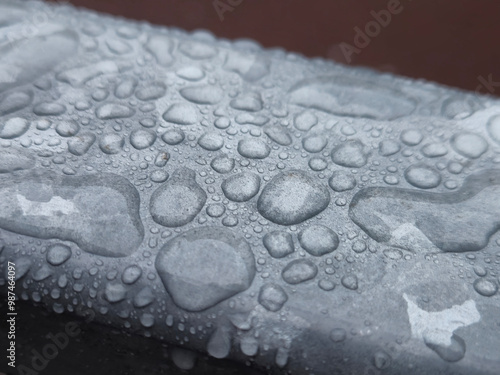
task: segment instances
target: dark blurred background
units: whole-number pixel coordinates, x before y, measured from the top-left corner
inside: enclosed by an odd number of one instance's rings
[[[320,56],[351,65],[362,65],[407,76],[435,81],[448,85],[500,96],[500,50],[498,41],[500,36],[500,1],[478,0],[359,0],[355,1],[347,0],[68,0],[75,5],[138,20],[146,20],[155,24],[174,26],[189,30],[206,29],[221,37],[230,38],[253,38],[266,47],[280,46],[310,57]],[[362,48],[355,44],[356,27],[373,35]],[[389,7],[396,11],[387,23],[386,11]],[[374,13],[382,14],[382,21],[375,21]],[[342,49],[351,51],[347,58]]]

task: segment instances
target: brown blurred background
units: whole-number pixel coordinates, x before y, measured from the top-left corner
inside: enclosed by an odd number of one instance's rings
[[[218,36],[232,39],[241,37],[255,39],[266,47],[280,46],[311,57],[318,56],[329,58],[349,65],[362,65],[411,77],[422,78],[465,89],[500,95],[500,50],[498,40],[500,36],[500,2],[485,0],[400,0],[397,8],[398,0],[167,0],[68,0],[75,5],[134,19],[191,30],[203,28],[211,31]],[[355,27],[364,30],[370,21],[375,20],[372,11],[379,12],[391,5],[400,12],[391,15],[391,20],[377,32],[376,25],[371,24],[373,36],[365,47],[359,48],[347,60],[339,45],[343,42],[354,47]],[[490,84],[484,84],[489,78]]]

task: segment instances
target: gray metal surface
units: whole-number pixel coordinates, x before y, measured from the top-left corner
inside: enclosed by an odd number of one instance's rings
[[[428,83],[360,69],[345,68],[319,59],[311,60],[277,49],[264,51],[254,41],[220,41],[204,30],[193,33],[108,17],[67,6],[49,6],[40,2],[0,2],[0,260],[3,271],[2,294],[7,294],[7,262],[15,262],[18,298],[48,307],[57,313],[81,314],[82,310],[92,311],[94,322],[215,357],[230,359],[266,372],[296,374],[498,374],[500,370],[500,234],[500,101]],[[196,355],[176,359],[181,367]]]

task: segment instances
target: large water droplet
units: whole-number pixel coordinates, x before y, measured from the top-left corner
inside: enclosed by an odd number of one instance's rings
[[[461,133],[454,135],[451,139],[451,144],[455,151],[464,156],[470,158],[478,158],[487,151],[488,144],[484,138],[476,134],[472,133]]]
[[[184,225],[192,221],[201,210],[206,202],[207,196],[205,192],[197,183],[195,179],[195,172],[187,168],[179,168],[174,171],[171,178],[154,192],[151,197],[150,204],[150,211],[154,221],[164,226],[171,227],[176,227]]]
[[[429,189],[437,187],[441,182],[441,176],[439,172],[433,168],[426,165],[420,164],[410,166],[406,169],[404,174],[405,178],[411,185],[424,189]]]
[[[215,86],[203,85],[199,86],[186,87],[180,90],[181,96],[190,101],[197,104],[215,104],[222,100],[223,95],[223,91],[219,88]]]
[[[222,183],[221,187],[225,196],[229,199],[233,201],[239,202],[243,202],[248,200],[255,196],[258,192],[260,188],[260,177],[254,173],[248,172],[242,172],[237,174],[236,174],[229,177]]]
[[[264,188],[258,200],[257,206],[259,213],[267,219],[277,224],[286,225],[297,224],[310,218],[316,215],[325,209],[328,205],[330,201],[330,194],[324,186],[306,173],[298,170],[293,170],[276,175]]]
[[[495,280],[483,279],[485,278],[479,278],[481,279],[477,279],[474,283],[474,288],[477,292],[483,296],[490,297],[496,294],[498,290],[498,286]]]
[[[140,278],[142,274],[142,270],[139,266],[135,265],[132,265],[127,267],[124,271],[122,275],[122,282],[129,285],[133,284]]]
[[[288,283],[293,285],[297,284],[313,279],[317,275],[318,271],[317,266],[309,260],[303,259],[298,259],[288,263],[282,272],[282,277],[284,281]]]
[[[294,252],[294,245],[292,237],[289,233],[284,232],[280,231],[275,231],[266,234],[263,239],[263,243],[266,248],[271,256],[277,259],[285,257],[290,254]]]
[[[320,225],[313,225],[308,227],[299,233],[298,238],[301,245],[308,253],[314,256],[321,256],[332,252],[337,249],[339,243],[339,239],[336,233],[327,227]]]
[[[276,284],[267,284],[261,287],[258,298],[259,303],[268,310],[274,312],[279,311],[289,298],[283,288]]]
[[[0,122],[0,138],[7,139],[11,139],[16,138],[20,136],[26,132],[29,128],[30,124],[27,120],[23,118],[16,117]]]
[[[72,253],[70,248],[68,246],[60,244],[56,244],[49,247],[46,256],[47,262],[54,266],[58,266],[66,262],[70,258]]]
[[[190,104],[186,103],[173,103],[167,110],[163,115],[163,119],[166,121],[181,125],[191,125],[198,122],[198,114],[196,108]]]
[[[339,145],[334,148],[331,153],[332,161],[337,164],[341,166],[353,168],[358,168],[362,167],[367,164],[368,159],[368,155],[364,151],[364,144],[357,140],[353,140]]]
[[[156,132],[151,130],[139,129],[135,129],[130,135],[130,144],[138,150],[141,150],[149,147],[153,145],[157,137]]]
[[[269,156],[271,150],[269,146],[261,140],[257,139],[244,139],[239,141],[238,146],[238,151],[242,156],[253,159],[263,159]]]
[[[250,285],[255,275],[255,263],[253,255],[247,242],[231,230],[217,227],[204,227],[190,230],[168,242],[160,251],[156,260],[156,268],[166,288],[176,304],[183,309],[190,311],[202,311],[230,297],[247,289]]]

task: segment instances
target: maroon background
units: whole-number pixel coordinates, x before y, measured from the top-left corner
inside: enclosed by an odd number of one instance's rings
[[[353,44],[356,26],[363,29],[372,18],[370,11],[379,11],[387,8],[388,0],[215,0],[229,5],[233,10],[225,12],[223,22],[219,17],[212,0],[68,0],[73,4],[137,20],[147,20],[156,24],[180,27],[189,30],[203,28],[212,31],[215,35],[231,39],[245,37],[254,39],[267,47],[279,46],[311,57],[320,56],[347,63],[338,46],[342,42]],[[493,81],[500,82],[500,21],[500,1],[476,0],[400,0],[403,10],[392,18],[391,22],[358,54],[354,54],[350,65],[363,65],[412,77],[418,77],[474,91],[479,86],[478,76],[487,77],[491,74]],[[492,93],[500,96],[500,83]]]

